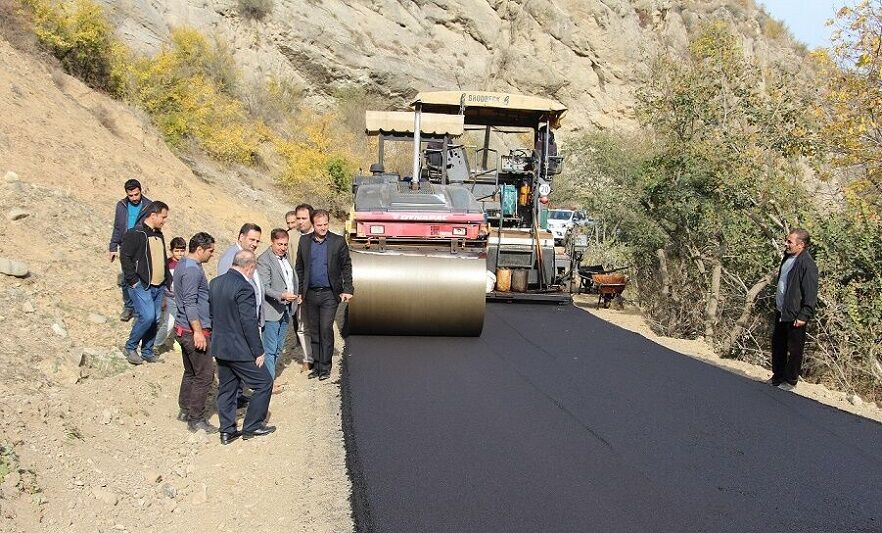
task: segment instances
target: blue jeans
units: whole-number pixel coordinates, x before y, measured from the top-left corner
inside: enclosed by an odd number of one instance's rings
[[[125,281],[123,274],[119,272],[118,277],[118,285],[121,289],[124,309],[133,310],[133,305],[130,297],[128,291],[128,287]]]
[[[145,288],[140,282],[134,287],[128,287],[128,293],[131,299],[136,317],[135,318],[129,338],[125,346],[126,350],[134,350],[141,344],[141,357],[148,360],[154,357],[153,348],[158,327],[158,320],[161,314],[162,301],[165,295],[165,286],[152,286]]]
[[[290,320],[290,315],[286,310],[281,319],[277,321],[266,321],[264,325],[264,330],[262,339],[265,355],[265,365],[272,378],[275,380],[277,359],[283,348]]]

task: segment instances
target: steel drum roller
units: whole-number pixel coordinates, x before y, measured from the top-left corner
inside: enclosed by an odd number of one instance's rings
[[[485,309],[486,259],[437,256],[417,256],[353,252],[351,256],[353,268],[354,297],[349,303],[348,317],[349,333],[354,334],[464,336],[480,336],[483,326]]]

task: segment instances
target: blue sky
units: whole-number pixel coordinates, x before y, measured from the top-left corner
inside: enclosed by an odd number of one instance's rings
[[[826,19],[834,18],[836,10],[847,2],[847,0],[758,0],[758,2],[766,7],[766,11],[779,20],[785,23],[797,39],[808,45],[810,49],[829,45],[830,28],[825,26]]]

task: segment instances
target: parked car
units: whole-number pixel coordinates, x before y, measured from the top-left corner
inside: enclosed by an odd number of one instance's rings
[[[557,209],[553,209],[549,211],[547,226],[548,230],[552,233],[556,244],[561,244],[565,238],[568,231],[573,227],[577,225],[589,225],[594,221],[587,216],[585,212],[581,210]]]

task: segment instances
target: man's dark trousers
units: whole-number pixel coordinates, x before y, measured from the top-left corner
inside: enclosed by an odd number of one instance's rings
[[[273,383],[268,371],[264,366],[258,367],[254,361],[232,361],[217,359],[219,384],[217,401],[220,426],[220,432],[231,433],[236,432],[236,405],[241,383],[253,390],[243,425],[243,432],[250,433],[261,427],[267,415]]]
[[[774,330],[772,340],[772,357],[773,381],[786,382],[794,386],[798,382],[803,356],[807,323],[800,327],[794,326],[792,321],[782,322],[780,313],[776,313]]]
[[[207,351],[199,351],[195,345],[192,332],[186,332],[176,336],[178,342],[181,347],[184,370],[179,393],[179,407],[187,416],[188,421],[196,421],[204,419],[206,402],[214,376],[214,361]],[[210,342],[210,336],[206,336],[207,341]]]
[[[319,289],[310,288],[306,295],[305,301],[308,329],[311,342],[312,355],[314,360],[314,369],[319,375],[330,373],[334,348],[334,335],[333,326],[339,302],[339,298],[331,288]]]

